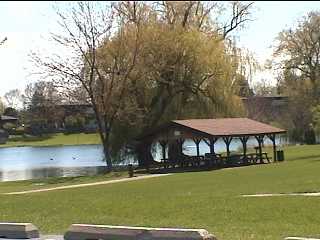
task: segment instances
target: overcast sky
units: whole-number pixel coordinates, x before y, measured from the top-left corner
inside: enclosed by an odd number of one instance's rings
[[[56,17],[52,7],[54,2],[0,2],[0,39],[8,36],[8,40],[4,45],[0,47],[0,67],[1,71],[0,84],[0,96],[10,90],[15,88],[24,89],[25,85],[34,80],[34,76],[28,76],[33,70],[31,65],[28,60],[28,54],[32,50],[39,48],[45,49],[49,46],[46,40],[49,32],[54,30],[56,23]],[[279,32],[296,24],[297,20],[312,10],[320,10],[320,2],[305,2],[299,1],[293,2],[272,1],[268,2],[255,2],[255,7],[253,15],[254,21],[248,23],[246,28],[239,32],[239,44],[247,48],[254,53],[259,62],[262,63],[271,56],[272,51],[271,46],[275,38]],[[266,78],[269,82],[274,82],[273,75],[266,73],[262,73],[257,75],[254,81],[258,81],[262,78]],[[56,5],[62,5],[66,2],[60,2]]]

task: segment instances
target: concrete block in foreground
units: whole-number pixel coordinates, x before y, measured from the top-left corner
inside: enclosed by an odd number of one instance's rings
[[[64,240],[131,240],[217,240],[214,236],[204,229],[186,229],[164,228],[155,228],[133,227],[122,226],[100,225],[74,224],[72,224],[67,231],[64,236]]]
[[[29,223],[0,223],[0,238],[7,238],[18,239],[22,239],[39,238],[39,232],[37,228],[33,224]]]
[[[320,239],[316,238],[312,238],[300,237],[286,237],[285,240],[320,240]]]

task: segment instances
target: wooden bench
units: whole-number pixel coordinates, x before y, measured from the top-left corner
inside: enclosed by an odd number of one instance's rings
[[[246,154],[247,161],[250,163],[256,163],[257,159],[257,154],[253,153],[250,153]]]
[[[270,159],[267,154],[267,152],[262,152],[262,158],[267,160],[268,162],[269,163],[270,163]]]
[[[249,153],[246,155],[248,162],[253,163],[258,163],[256,162],[260,161],[260,157],[259,153]],[[265,158],[269,164],[270,162],[270,158],[268,156],[267,152],[262,152],[262,162]]]
[[[216,166],[221,165],[223,161],[222,156],[221,154],[213,153],[205,153],[204,160],[209,166]]]

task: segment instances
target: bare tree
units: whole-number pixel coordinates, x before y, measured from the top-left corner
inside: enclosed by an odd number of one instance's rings
[[[246,22],[251,21],[251,9],[253,5],[253,2],[244,3],[239,1],[235,1],[231,2],[231,7],[227,7],[224,9],[219,2],[213,1],[204,2],[202,1],[163,1],[154,3],[162,16],[162,20],[173,26],[179,25],[186,28],[192,26],[203,32],[209,33],[211,32],[215,37],[217,32],[221,37],[222,35],[221,41],[227,38],[229,34],[239,28],[243,27]],[[219,22],[218,19],[221,15],[224,15],[231,9],[231,13],[229,18],[221,24],[216,24]],[[216,22],[212,24],[213,17]],[[215,28],[211,27],[215,24]]]
[[[293,138],[299,141],[303,141],[308,138],[303,139],[302,135],[307,135],[310,131],[309,127],[312,122],[313,108],[320,104],[320,32],[319,28],[320,24],[320,11],[312,11],[297,21],[297,26],[281,31],[278,36],[274,51],[273,66],[278,73],[279,87],[283,93],[289,96],[289,105],[288,112],[291,117],[287,120],[293,124],[288,128],[292,134]]]
[[[4,38],[4,39],[0,41],[0,45],[2,45],[7,41],[7,37]]]
[[[71,6],[70,10],[63,12],[58,9],[57,12],[62,33],[52,33],[51,38],[64,52],[53,54],[55,55],[42,57],[38,54],[32,54],[33,62],[41,69],[40,73],[54,80],[57,86],[69,90],[74,90],[80,87],[85,91],[94,110],[103,147],[108,170],[112,171],[112,163],[110,155],[110,134],[114,123],[120,115],[123,116],[128,109],[126,107],[126,90],[128,77],[134,66],[137,53],[137,44],[129,50],[132,55],[128,56],[128,51],[122,51],[127,47],[124,45],[127,32],[123,25],[124,21],[121,15],[116,12],[114,6],[109,3],[93,2],[78,2]],[[138,29],[135,24],[130,33],[136,37],[138,36]],[[112,45],[112,51],[104,50],[104,46]]]
[[[222,31],[223,37],[225,39],[228,35],[230,33],[236,29],[240,27],[243,27],[243,24],[247,22],[253,20],[249,17],[251,17],[250,8],[252,7],[253,3],[254,2],[245,3],[238,1],[233,1],[232,3],[231,1],[232,7],[232,14],[230,19],[221,27],[216,30],[221,31]]]
[[[24,104],[24,111],[21,111],[21,116],[23,120],[31,129],[33,134],[40,135],[56,128],[58,122],[61,122],[64,114],[63,108],[61,106],[61,99],[60,94],[52,82],[48,81],[36,81],[38,82],[28,84],[25,89],[22,97]]]
[[[19,89],[13,89],[5,93],[4,97],[5,101],[5,105],[8,107],[11,107],[17,109],[22,103],[22,97],[21,93]]]
[[[303,17],[296,28],[290,28],[279,33],[278,39],[278,44],[275,49],[274,55],[276,60],[280,61],[280,63],[274,65],[283,72],[287,71],[291,71],[298,76],[298,79],[303,82],[311,81],[313,89],[314,98],[320,100],[319,96],[320,90],[320,33],[319,29],[320,21],[320,12],[310,12],[307,16]],[[284,84],[291,85],[288,81]]]

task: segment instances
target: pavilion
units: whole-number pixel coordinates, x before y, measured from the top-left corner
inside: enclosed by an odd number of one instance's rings
[[[159,142],[162,149],[162,160],[167,162],[179,160],[171,158],[179,158],[180,163],[186,160],[186,155],[183,154],[183,144],[186,139],[192,139],[196,146],[197,155],[193,159],[199,160],[200,158],[204,160],[204,156],[200,156],[200,151],[199,146],[201,141],[204,141],[209,147],[211,152],[206,154],[206,155],[210,157],[210,155],[216,157],[221,154],[215,154],[215,144],[218,139],[222,139],[226,146],[226,155],[224,159],[227,164],[231,162],[235,155],[231,155],[230,146],[232,140],[237,138],[242,142],[243,154],[241,154],[241,159],[243,163],[248,163],[249,160],[254,158],[262,163],[264,155],[269,160],[266,153],[262,153],[262,148],[264,137],[268,137],[272,141],[273,149],[273,161],[276,161],[277,157],[276,151],[276,135],[286,133],[286,130],[274,127],[270,125],[246,118],[219,118],[217,119],[200,119],[174,120],[157,128],[141,137],[139,141],[148,142]],[[256,154],[251,154],[247,153],[247,142],[250,137],[256,139],[258,147],[256,149]],[[146,157],[145,159],[139,161],[139,166],[148,166],[151,162],[150,158]],[[169,154],[174,148],[177,155]],[[171,155],[167,160],[166,155]],[[146,149],[146,151],[150,151],[150,149]],[[146,152],[146,156],[150,153]],[[239,153],[237,156],[240,158]]]
[[[16,124],[18,120],[16,117],[9,116],[3,115],[1,116],[0,114],[0,129],[2,128],[4,124],[9,123]]]

